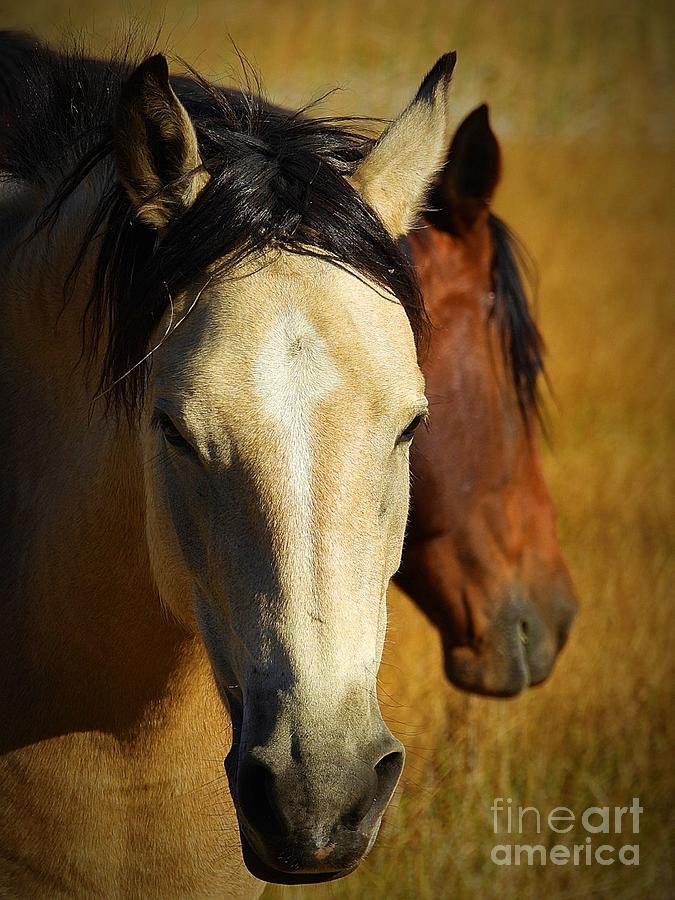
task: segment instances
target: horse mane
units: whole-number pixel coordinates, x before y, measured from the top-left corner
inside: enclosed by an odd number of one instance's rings
[[[527,425],[533,415],[541,422],[541,408],[538,380],[540,374],[545,374],[544,361],[544,343],[535,321],[531,308],[531,301],[536,295],[536,272],[531,258],[524,246],[505,222],[491,212],[487,221],[493,241],[492,281],[495,298],[492,313],[497,322],[505,361],[510,372],[520,412]]]
[[[34,232],[53,225],[68,198],[90,176],[101,178],[100,196],[85,229],[64,291],[69,295],[93,243],[99,245],[91,289],[83,323],[83,349],[89,340],[88,356],[90,363],[105,338],[99,392],[105,392],[108,403],[132,416],[139,410],[147,380],[148,362],[140,364],[147,352],[151,334],[175,296],[191,287],[196,294],[214,274],[224,277],[246,259],[268,250],[316,256],[347,269],[403,303],[417,339],[424,333],[425,313],[413,268],[378,217],[346,179],[370,145],[370,139],[356,129],[356,119],[308,116],[311,106],[292,112],[272,106],[261,97],[260,84],[245,66],[246,86],[241,92],[212,85],[190,67],[186,76],[171,78],[174,90],[188,111],[196,131],[201,157],[210,179],[191,207],[176,216],[159,239],[157,232],[137,219],[113,169],[113,114],[122,85],[139,60],[154,52],[128,42],[107,61],[90,59],[79,45],[56,53],[29,36],[0,33],[0,121],[5,129],[0,141],[0,167],[54,190]]]

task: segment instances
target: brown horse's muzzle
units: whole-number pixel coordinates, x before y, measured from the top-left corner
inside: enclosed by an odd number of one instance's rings
[[[537,577],[528,578],[529,585],[505,580],[497,565],[490,571],[481,566],[460,565],[454,545],[443,535],[435,539],[419,541],[408,546],[396,580],[426,614],[440,632],[444,653],[445,671],[450,682],[463,690],[489,696],[512,696],[545,680],[552,670],[557,656],[565,643],[577,609],[572,583],[565,564],[559,557],[538,566]]]
[[[470,645],[458,645],[444,640],[445,669],[449,680],[458,687],[471,692],[493,696],[514,696],[528,687],[542,683],[551,672],[557,657],[565,643],[576,611],[576,605],[572,595],[562,591],[555,591],[547,596],[546,603],[531,601],[521,594],[512,595],[502,602],[484,632]]]

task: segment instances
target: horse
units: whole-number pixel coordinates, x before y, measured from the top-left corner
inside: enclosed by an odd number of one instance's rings
[[[501,150],[490,125],[487,106],[480,106],[465,118],[453,138],[446,163],[434,182],[419,225],[403,240],[416,269],[432,326],[427,355],[421,360],[430,404],[429,429],[421,429],[411,450],[412,489],[410,521],[400,569],[395,579],[437,627],[441,636],[448,681],[468,692],[508,697],[546,679],[567,637],[577,607],[572,582],[557,538],[553,505],[543,476],[537,442],[538,382],[543,370],[543,342],[530,310],[527,288],[528,260],[507,224],[489,209],[501,172]]]
[[[424,316],[412,268],[397,243],[414,219],[449,142],[449,88],[456,55],[441,56],[406,109],[369,145],[346,121],[273,115],[249,88],[233,98],[192,73],[172,78],[162,53],[94,62],[78,50],[57,54],[27,36],[0,36],[0,248],[3,532],[0,649],[0,895],[16,897],[258,897],[266,882],[296,884],[329,881],[353,871],[371,848],[402,769],[405,751],[383,722],[375,691],[385,631],[387,583],[399,564],[408,506],[410,442],[427,409],[415,344]]]

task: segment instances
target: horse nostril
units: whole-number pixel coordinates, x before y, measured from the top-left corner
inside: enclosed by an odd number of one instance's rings
[[[388,803],[395,789],[402,771],[404,763],[404,755],[402,751],[393,751],[386,755],[376,764],[375,769],[377,780],[377,799],[384,799],[385,804]]]
[[[401,774],[404,762],[404,752],[396,750],[389,753],[382,757],[374,768],[375,781],[370,803],[361,815],[357,825],[361,831],[369,831],[384,812],[393,794]]]
[[[518,637],[520,641],[523,645],[527,645],[529,641],[529,625],[526,619],[521,619],[518,623],[517,629],[518,633]]]
[[[248,763],[240,774],[238,781],[238,799],[240,808],[249,824],[257,831],[262,834],[269,835],[285,829],[285,823],[282,817],[277,803],[274,779],[272,772],[264,765],[257,763]]]

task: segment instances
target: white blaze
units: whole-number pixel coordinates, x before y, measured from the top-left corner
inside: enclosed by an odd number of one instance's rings
[[[282,450],[279,462],[284,471],[280,472],[281,481],[287,483],[290,503],[288,525],[292,529],[293,549],[296,563],[301,565],[306,577],[311,572],[313,551],[312,529],[313,524],[312,477],[313,448],[312,416],[314,409],[341,381],[340,375],[330,356],[326,342],[307,319],[296,309],[288,309],[282,313],[269,331],[253,367],[255,389],[263,408],[277,434]]]

